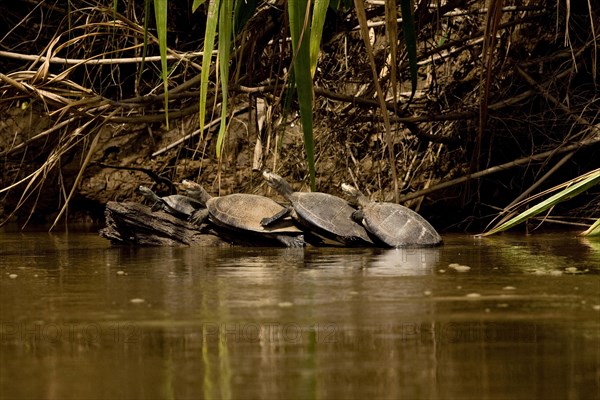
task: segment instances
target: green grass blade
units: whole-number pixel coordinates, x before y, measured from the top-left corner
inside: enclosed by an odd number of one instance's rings
[[[563,201],[565,201],[583,192],[600,182],[600,169],[588,175],[588,177],[566,188],[547,199],[513,218],[483,234],[482,236],[488,236],[508,229],[517,225],[542,212]]]
[[[207,14],[207,19],[204,40],[204,45],[202,62],[199,106],[199,127],[201,138],[203,137],[206,113],[206,102],[208,89],[209,77],[212,59],[212,54],[214,47],[216,32],[218,21],[218,13],[220,4],[220,0],[214,0],[209,3]]]
[[[229,74],[229,64],[233,27],[233,0],[221,0],[221,5],[219,13],[219,24],[218,51],[220,78],[222,96],[220,129],[217,138],[216,151],[217,159],[221,156],[224,139],[226,135],[227,119],[228,86]]]
[[[199,7],[207,1],[205,0],[194,0],[192,6],[192,12],[195,12],[197,9]]]
[[[144,30],[143,41],[142,56],[137,78],[137,87],[139,87],[141,82],[142,76],[145,66],[145,58],[147,54],[148,34],[148,22],[149,18],[148,17],[150,13],[150,6],[151,0],[145,0],[144,5],[144,14],[147,18],[144,18],[144,25],[143,32]]]
[[[402,19],[403,32],[409,63],[409,68],[411,80],[411,96],[407,103],[410,103],[416,91],[418,78],[417,73],[418,69],[417,60],[417,51],[416,32],[412,6],[412,0],[400,0]]]
[[[167,54],[167,0],[154,0],[154,6],[155,18],[157,30],[161,60],[161,65],[163,85],[165,96],[164,102],[166,125],[167,130],[169,129],[168,106],[168,74],[166,52]]]
[[[600,236],[600,218],[598,218],[587,230],[581,233],[581,236]]]
[[[242,29],[246,24],[250,18],[254,15],[258,2],[257,0],[246,0],[242,1],[236,1],[234,7],[234,30],[235,34],[240,33]]]
[[[309,169],[310,183],[311,190],[316,191],[315,176],[314,143],[313,138],[313,117],[312,113],[313,93],[313,84],[310,69],[310,28],[305,18],[307,17],[307,0],[288,0],[288,10],[293,51],[295,56],[293,64],[301,118],[304,137],[304,142],[306,157]]]
[[[310,39],[310,65],[311,77],[314,77],[316,69],[319,54],[322,35],[324,24],[326,18],[327,10],[329,6],[329,0],[315,0],[313,10]]]

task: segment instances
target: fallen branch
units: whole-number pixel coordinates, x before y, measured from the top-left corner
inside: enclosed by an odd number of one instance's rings
[[[211,246],[228,244],[224,240],[211,233],[203,233],[199,227],[164,212],[152,212],[150,208],[139,203],[127,202],[122,203],[116,202],[108,202],[105,211],[106,227],[99,232],[101,237],[109,240],[114,244],[146,245],[153,246]]]
[[[48,57],[44,56],[23,54],[5,51],[0,51],[0,57],[4,57],[9,58],[27,61],[34,61],[72,65],[104,65],[136,63],[147,62],[156,62],[161,60],[161,56],[134,57],[122,58],[96,59],[77,59],[58,57]],[[186,57],[194,58],[203,56],[203,52],[191,52],[178,55],[167,55],[167,60],[177,60]],[[217,54],[216,50],[212,54]]]

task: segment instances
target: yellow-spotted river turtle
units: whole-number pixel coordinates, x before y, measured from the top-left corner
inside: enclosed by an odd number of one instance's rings
[[[168,213],[183,219],[187,219],[197,210],[203,207],[202,203],[188,196],[180,195],[179,194],[160,197],[149,188],[145,186],[139,186],[139,190],[145,198],[152,202],[152,211],[157,211],[162,210]]]
[[[283,219],[276,224],[265,226],[261,225],[261,220],[267,217],[280,212],[284,208],[273,200],[267,197],[251,194],[234,194],[218,197],[212,197],[197,183],[185,179],[181,184],[182,191],[188,196],[194,198],[206,207],[195,212],[192,217],[193,222],[202,224],[207,218],[215,225],[242,233],[253,233],[265,238],[273,239],[289,247],[304,247],[304,242],[303,232],[293,224],[291,219]]]
[[[320,235],[340,242],[347,245],[369,245],[373,243],[366,230],[351,218],[352,214],[356,210],[345,200],[329,194],[320,192],[295,192],[285,179],[269,170],[264,170],[263,176],[267,183],[281,194],[291,203],[291,207],[286,208],[277,213],[273,213],[270,217],[263,220],[261,225],[270,226],[286,216],[290,215],[310,230]]]
[[[361,208],[353,213],[353,218],[363,224],[365,228],[385,244],[392,247],[406,247],[435,246],[442,243],[442,239],[435,229],[420,215],[414,211],[399,204],[384,202],[375,202],[370,200],[361,192],[353,186],[346,184],[341,184],[342,189]]]

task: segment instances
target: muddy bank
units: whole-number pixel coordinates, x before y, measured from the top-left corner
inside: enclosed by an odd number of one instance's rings
[[[64,214],[70,222],[90,222],[104,224],[105,205],[110,201],[129,201],[145,203],[137,188],[141,184],[151,186],[161,195],[176,193],[176,184],[184,179],[192,179],[202,183],[214,196],[238,192],[260,194],[284,201],[263,182],[260,171],[267,167],[276,169],[290,181],[297,190],[309,190],[299,120],[289,117],[281,129],[285,133],[273,139],[248,129],[253,118],[245,111],[232,120],[223,157],[217,160],[214,150],[214,135],[211,131],[201,140],[198,135],[188,138],[195,115],[178,122],[168,131],[160,124],[154,127],[146,125],[105,124],[93,138],[79,143],[73,150],[60,155],[59,168],[49,168],[39,186],[27,198],[21,199],[23,192],[17,188],[3,195],[2,217],[18,223],[52,223],[78,177],[77,187]],[[404,204],[422,213],[439,231],[480,229],[485,218],[483,214],[487,205],[497,204],[504,197],[508,201],[513,192],[506,191],[506,185],[525,182],[521,170],[498,173],[482,180],[454,186]],[[389,181],[389,169],[384,159],[374,157],[359,146],[363,143],[349,143],[347,131],[339,130],[336,139],[328,138],[325,131],[317,132],[317,189],[343,197],[339,184],[349,182],[361,187],[374,199],[393,201],[393,188],[381,182]],[[412,187],[425,188],[441,180],[457,177],[467,172],[468,167],[449,158],[451,153],[426,156],[431,150],[416,154],[408,165],[399,163],[401,173],[406,177],[417,160],[418,172],[413,174],[403,193],[410,193]],[[49,126],[48,118],[31,108],[5,110],[3,121],[3,148],[16,148]],[[41,169],[56,148],[57,143],[46,139],[41,147],[37,142],[11,154],[12,159],[19,159],[19,163],[7,163],[1,178],[2,187],[7,187],[18,177],[25,178]],[[593,211],[594,192],[577,202],[580,216]],[[593,149],[580,151],[576,166],[585,165],[585,159],[593,160]],[[8,128],[17,129],[18,135],[7,136]],[[86,168],[81,170],[83,158],[88,160]],[[9,145],[6,138],[14,140]]]
[[[395,183],[406,200],[402,203],[419,212],[439,230],[480,231],[507,205],[528,191],[535,193],[596,168],[599,138],[594,40],[590,36],[587,8],[570,10],[572,19],[569,48],[564,46],[565,29],[548,30],[546,21],[553,20],[554,7],[526,7],[520,12],[504,11],[500,23],[488,97],[482,98],[481,42],[486,18],[477,4],[448,4],[439,9],[418,8],[419,78],[412,96],[407,61],[399,61],[396,91],[391,88],[388,35],[380,22],[383,9],[380,5],[369,5],[373,49],[380,80],[386,91],[386,105],[392,125],[392,143],[387,142],[367,56],[351,9],[328,16],[315,78],[314,123],[317,189],[343,197],[339,184],[352,183],[376,200],[393,201]],[[68,30],[66,6],[49,9],[39,34],[31,37],[37,17],[28,18],[28,9],[2,16],[6,25],[16,27],[5,39],[5,45],[14,50],[0,55],[8,73],[0,75],[0,213],[3,222],[52,223],[58,216],[69,221],[102,221],[107,201],[143,201],[136,189],[142,183],[163,195],[175,192],[174,184],[186,178],[200,182],[215,196],[243,191],[281,199],[263,183],[259,172],[267,166],[287,178],[297,190],[308,190],[307,165],[294,95],[287,96],[285,83],[292,57],[286,41],[285,12],[272,8],[259,8],[243,34],[252,48],[240,46],[233,57],[227,132],[222,156],[216,157],[216,132],[222,104],[219,91],[210,86],[206,130],[198,132],[199,60],[183,52],[197,50],[200,46],[191,34],[203,17],[179,10],[170,14],[170,46],[182,57],[170,61],[169,102],[169,128],[165,123],[164,94],[156,60],[140,74],[138,62],[95,64],[90,61],[109,49],[129,49],[141,42],[139,10],[119,10],[121,25],[105,28],[115,15],[101,6],[87,11],[72,5],[71,20],[78,41],[59,36],[55,53],[47,50],[57,29]],[[596,188],[554,211],[575,221],[599,216],[600,193]],[[463,182],[417,196],[423,191],[457,178],[465,178]],[[473,173],[501,165],[506,167],[470,180]],[[119,57],[139,57],[139,50],[120,50]],[[480,109],[487,109],[486,123],[481,128]],[[32,54],[60,57],[27,59]],[[149,51],[156,55],[157,45],[151,42]]]

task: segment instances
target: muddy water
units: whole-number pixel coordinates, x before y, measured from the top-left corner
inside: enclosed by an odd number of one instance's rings
[[[479,241],[468,236],[446,235],[443,248],[422,250],[222,248],[114,248],[94,233],[21,233],[0,230],[0,398],[89,399],[112,398],[361,398],[549,398],[572,399],[597,398],[600,394],[600,243],[566,234],[498,237]]]

